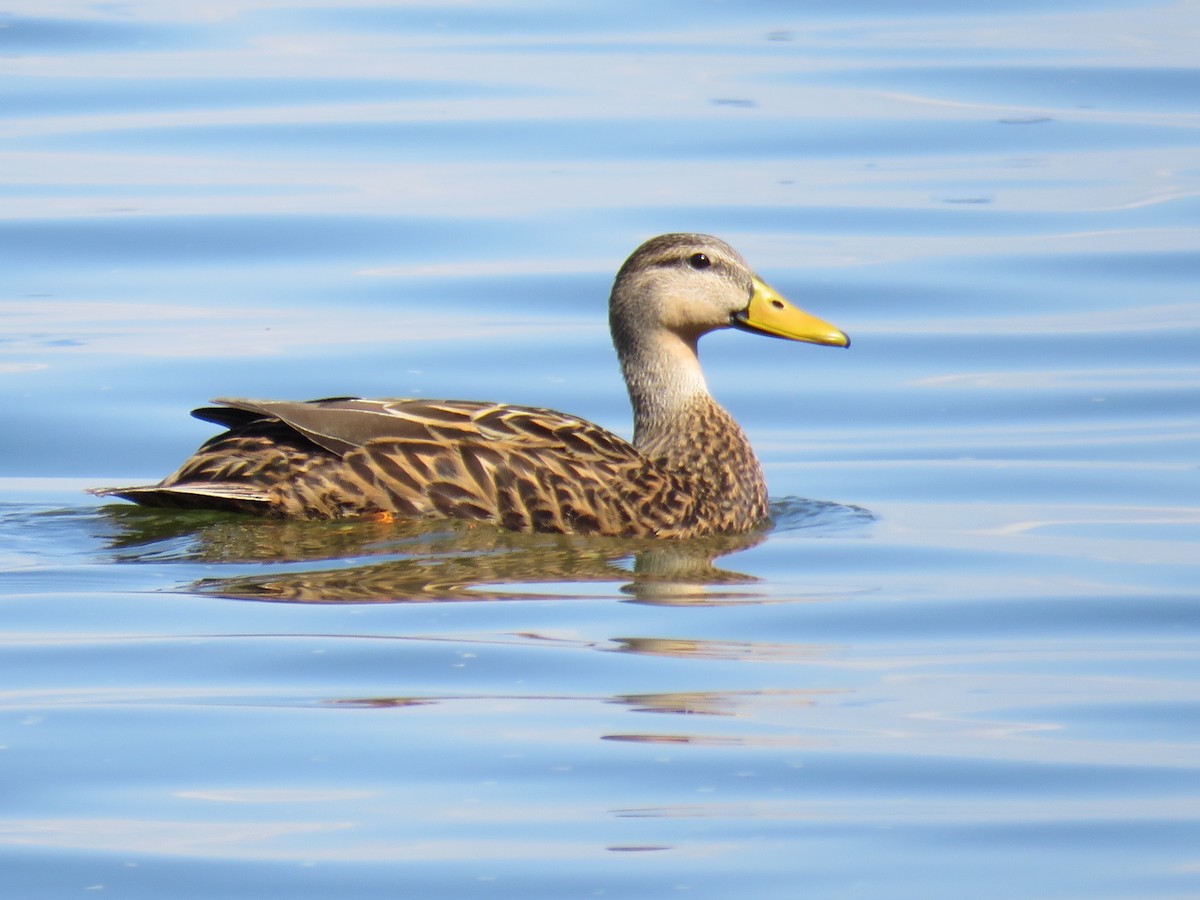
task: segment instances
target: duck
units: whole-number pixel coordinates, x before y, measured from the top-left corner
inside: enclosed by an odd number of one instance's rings
[[[191,414],[226,429],[203,443],[175,472],[154,485],[92,489],[92,493],[152,507],[223,510],[284,519],[447,519],[489,523],[511,531],[674,539],[751,532],[768,524],[768,492],[762,468],[743,429],[709,391],[698,357],[699,338],[725,328],[797,342],[848,348],[850,340],[841,330],[792,304],[760,278],[737,251],[721,239],[702,233],[664,234],[643,242],[618,270],[610,295],[608,324],[633,411],[632,441],[578,416],[542,408],[483,401],[336,397],[302,402],[221,398]]]

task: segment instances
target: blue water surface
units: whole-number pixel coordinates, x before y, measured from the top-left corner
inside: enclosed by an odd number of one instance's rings
[[[1200,5],[1184,2],[657,3],[93,3],[15,1],[0,16],[0,385],[0,892],[5,897],[589,897],[1172,898],[1200,896],[1200,559]],[[615,269],[643,238],[680,229],[728,238],[779,291],[852,335],[848,352],[718,333],[701,345],[711,387],[749,432],[770,480],[774,529],[742,539],[671,544],[521,535],[455,525],[260,522],[227,515],[143,510],[86,495],[86,487],[157,481],[214,431],[186,413],[214,397],[420,396],[502,400],[567,410],[629,435],[629,406],[608,338],[605,302]]]

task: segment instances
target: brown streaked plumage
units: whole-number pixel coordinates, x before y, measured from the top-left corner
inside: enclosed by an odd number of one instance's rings
[[[621,266],[610,297],[610,326],[635,413],[632,443],[582,419],[547,409],[468,401],[330,399],[305,402],[223,399],[192,414],[228,429],[205,443],[178,471],[154,486],[100,489],[94,493],[121,497],[148,506],[238,510],[267,516],[323,519],[383,514],[406,518],[436,517],[488,521],[512,530],[654,537],[681,537],[749,531],[767,519],[767,491],[759,463],[740,426],[708,393],[696,351],[697,340],[708,331],[729,327],[805,342],[848,347],[849,341],[838,329],[792,306],[759,279],[731,246],[707,235],[673,234],[648,240]]]

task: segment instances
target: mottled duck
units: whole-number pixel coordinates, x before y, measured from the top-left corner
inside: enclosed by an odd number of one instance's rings
[[[711,331],[729,327],[790,340],[845,347],[850,341],[839,329],[791,305],[758,277],[736,251],[717,237],[672,233],[648,240],[620,267],[610,296],[610,328],[635,414],[632,443],[586,420],[548,409],[458,400],[336,398],[303,402],[220,399],[192,414],[228,429],[204,443],[177,471],[156,485],[99,489],[96,494],[121,497],[146,506],[232,510],[284,518],[450,518],[487,521],[510,530],[672,538],[741,533],[763,525],[768,515],[766,484],[758,461],[741,427],[709,393],[697,355],[697,339]]]

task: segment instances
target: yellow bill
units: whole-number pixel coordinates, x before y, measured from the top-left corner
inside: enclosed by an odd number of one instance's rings
[[[731,326],[744,330],[792,340],[832,346],[850,347],[850,339],[841,330],[793,305],[762,280],[755,276],[753,283],[755,290],[746,309],[734,314],[731,318]]]

